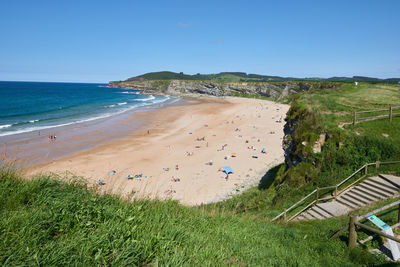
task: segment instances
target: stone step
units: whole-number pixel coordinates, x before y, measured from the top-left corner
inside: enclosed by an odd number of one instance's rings
[[[340,196],[337,200],[338,202],[343,204],[353,209],[358,209],[363,205],[361,204],[355,203],[354,200],[343,195],[344,196]]]
[[[390,194],[380,190],[374,186],[368,185],[370,184],[362,183],[358,185],[359,187],[367,189],[370,191],[371,191],[380,196],[381,196],[382,199],[384,199],[392,195]]]
[[[348,214],[350,211],[358,209],[373,202],[392,197],[400,194],[400,177],[383,174],[379,174],[379,176],[370,177],[357,185],[353,186],[338,196],[336,200],[321,202],[305,211],[295,218],[295,221],[319,219],[323,219]]]
[[[366,198],[364,196],[360,196],[353,192],[353,190],[351,190],[345,194],[347,196],[353,199],[362,205],[367,205],[372,201],[370,201]]]
[[[367,204],[365,203],[364,202],[357,199],[350,195],[348,195],[347,193],[339,197],[342,198],[343,200],[343,198],[359,207],[361,207]]]
[[[319,219],[324,219],[326,218],[314,210],[314,207],[310,209],[309,208],[308,213],[314,217],[314,218]]]
[[[310,215],[306,210],[303,214],[303,216],[306,220],[310,220],[315,219],[314,217]]]
[[[333,216],[333,215],[324,209],[318,204],[312,208],[314,209],[314,210],[322,216],[326,218],[334,217]]]
[[[380,195],[375,193],[364,187],[361,187],[358,185],[354,187],[353,190],[359,192],[364,195],[367,196],[374,201],[378,201],[379,200],[384,199],[384,197]]]
[[[336,201],[330,201],[332,202],[320,203],[318,204],[322,209],[326,211],[333,216],[340,216],[346,214],[352,210],[348,207]]]
[[[386,174],[379,174],[379,178],[380,177],[390,183],[395,187],[399,189],[400,191],[400,177],[395,176]]]
[[[389,189],[394,192],[398,192],[399,190],[399,188],[395,187],[392,183],[380,177],[370,177],[372,178],[368,178],[367,181],[373,181],[378,184],[383,186],[388,189]]]
[[[373,180],[365,180],[365,181],[361,183],[364,184],[369,185],[377,189],[390,195],[396,194],[397,190],[393,190],[380,184]]]
[[[349,192],[357,197],[364,199],[367,201],[369,202],[367,203],[373,202],[378,200],[378,198],[373,197],[368,194],[361,191],[359,191],[357,187],[352,188]]]

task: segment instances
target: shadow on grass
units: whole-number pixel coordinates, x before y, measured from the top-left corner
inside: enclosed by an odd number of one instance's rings
[[[261,179],[259,183],[258,188],[259,190],[263,190],[267,189],[271,186],[274,181],[278,171],[283,164],[280,164],[268,170],[268,171]]]

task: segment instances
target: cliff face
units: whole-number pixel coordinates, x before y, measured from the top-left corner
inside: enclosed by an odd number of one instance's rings
[[[134,81],[110,82],[110,86],[122,87],[140,89],[150,93],[160,93],[174,95],[197,94],[203,94],[217,96],[224,96],[257,95],[278,99],[296,93],[313,89],[327,89],[335,87],[336,85],[332,83],[322,82],[318,83],[314,82],[301,82],[297,81],[283,82],[227,82],[205,81],[177,80],[148,80],[144,81]]]

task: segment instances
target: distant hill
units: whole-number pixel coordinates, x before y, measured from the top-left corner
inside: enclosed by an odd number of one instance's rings
[[[168,71],[162,71],[158,72],[152,72],[129,78],[125,81],[135,81],[158,80],[207,80],[214,81],[235,82],[244,81],[242,82],[251,81],[258,82],[275,81],[299,81],[303,80],[312,81],[329,81],[352,82],[356,81],[365,82],[379,82],[398,83],[400,82],[400,78],[396,78],[382,79],[377,78],[360,76],[346,77],[342,77],[320,78],[316,77],[310,78],[296,78],[290,77],[272,76],[256,74],[248,74],[244,72],[223,72],[215,74],[202,74],[198,73],[193,75]]]

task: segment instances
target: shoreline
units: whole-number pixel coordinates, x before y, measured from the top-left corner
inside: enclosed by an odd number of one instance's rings
[[[96,147],[128,135],[145,124],[147,123],[139,118],[134,118],[135,114],[138,113],[161,109],[167,106],[182,105],[189,105],[188,101],[184,98],[178,98],[174,99],[170,99],[164,102],[139,107],[102,118],[52,127],[20,133],[2,136],[0,138],[0,157],[6,162],[11,162],[22,168],[26,168],[33,167],[48,162],[95,148]],[[57,135],[57,141],[52,141],[47,137],[51,135]],[[117,131],[113,130],[118,127]]]
[[[202,97],[185,99],[187,105],[175,105],[149,111],[135,113],[135,118],[147,122],[128,134],[102,144],[94,148],[27,169],[29,175],[40,173],[54,172],[62,175],[68,172],[85,177],[89,183],[94,185],[100,180],[105,180],[105,185],[99,187],[101,192],[115,193],[127,198],[150,198],[163,199],[170,198],[186,205],[196,205],[223,200],[256,184],[270,168],[284,161],[282,145],[283,131],[283,119],[288,109],[287,105],[264,100],[228,97],[224,98],[201,96]],[[224,166],[231,166],[234,170],[227,181],[223,172],[217,170]],[[263,147],[267,148],[267,153],[260,152]],[[114,170],[116,171],[114,175],[109,174]],[[237,156],[231,157],[234,152]],[[134,178],[128,179],[128,175]]]

